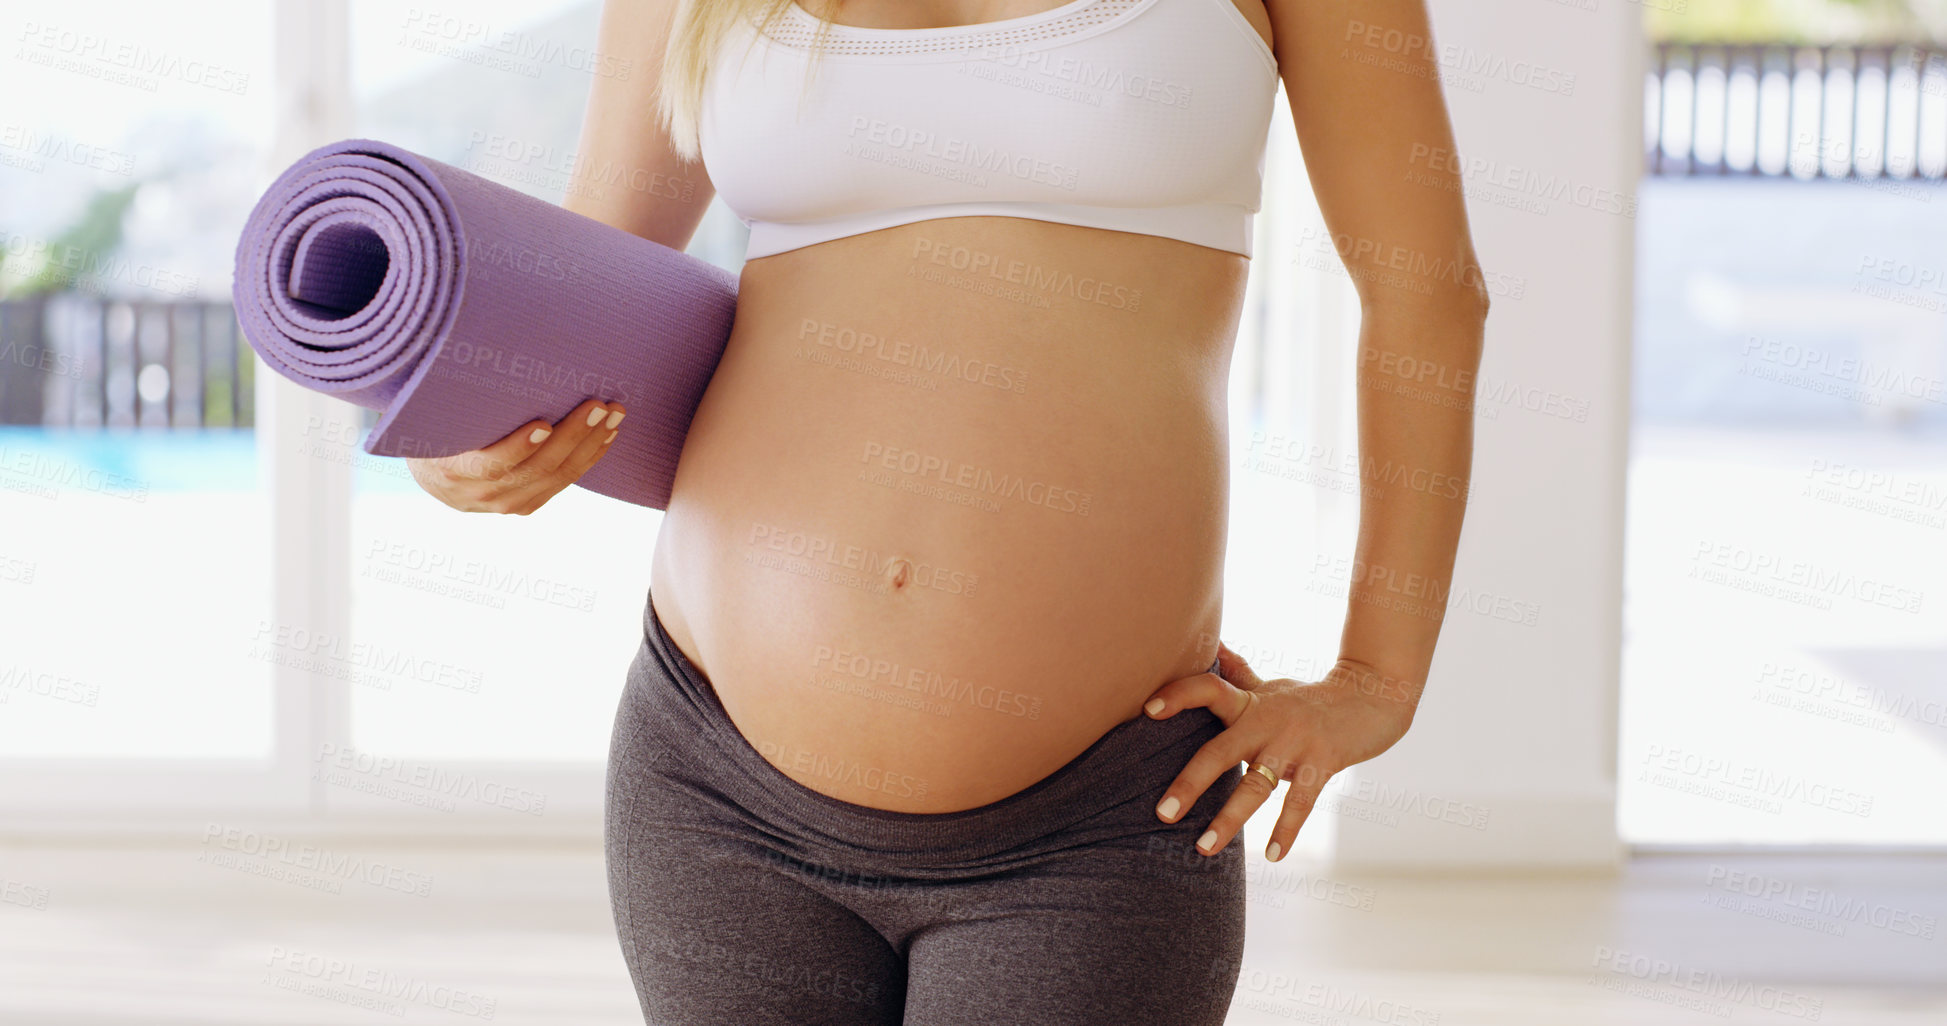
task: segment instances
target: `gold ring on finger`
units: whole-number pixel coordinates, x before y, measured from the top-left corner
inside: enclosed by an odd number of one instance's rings
[[[1279,775],[1267,766],[1261,763],[1256,763],[1251,768],[1251,772],[1261,773],[1269,783],[1274,790],[1279,782]]]

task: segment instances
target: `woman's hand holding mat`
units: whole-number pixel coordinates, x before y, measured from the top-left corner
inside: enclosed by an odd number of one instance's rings
[[[490,512],[527,516],[583,475],[601,458],[618,435],[625,410],[620,403],[604,404],[590,398],[555,425],[535,420],[486,448],[434,459],[407,458],[408,466],[420,487],[449,506],[464,512]]]

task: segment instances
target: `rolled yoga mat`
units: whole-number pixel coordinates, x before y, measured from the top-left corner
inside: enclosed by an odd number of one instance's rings
[[[484,447],[536,418],[555,423],[588,397],[621,402],[628,415],[610,451],[577,483],[591,491],[665,510],[683,439],[730,334],[737,292],[737,276],[704,261],[391,144],[356,138],[324,146],[299,159],[274,182],[252,210],[237,247],[233,296],[242,331],[256,352],[277,372],[307,388],[384,412],[362,447],[376,456],[440,457]]]

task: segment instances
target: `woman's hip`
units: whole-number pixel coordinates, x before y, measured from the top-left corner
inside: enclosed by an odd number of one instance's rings
[[[1164,791],[1200,747],[1224,728],[1209,710],[1192,709],[1160,722],[1139,714],[1116,724],[1061,767],[1001,799],[969,809],[936,813],[898,811],[845,801],[807,786],[784,772],[737,730],[708,680],[671,640],[650,603],[645,601],[643,638],[619,702],[608,776],[611,833],[652,829],[671,834],[690,831],[739,834],[784,859],[834,872],[946,881],[1016,869],[1081,848],[1107,848],[1186,872],[1212,859],[1194,853],[1193,842],[1227,797],[1239,774],[1234,770],[1207,790],[1195,809],[1170,825],[1153,813]],[[813,758],[809,763],[819,773],[840,775],[868,787],[888,789],[913,786],[896,771],[854,760]]]

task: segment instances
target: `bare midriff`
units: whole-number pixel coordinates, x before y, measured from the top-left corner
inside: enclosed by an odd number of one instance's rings
[[[690,429],[654,555],[651,585],[655,610],[678,647],[704,674],[743,737],[775,767],[804,786],[849,803],[906,812],[939,813],[992,804],[1069,763],[1167,682],[1207,670],[1217,653],[1227,512],[1227,377],[1249,261],[1240,255],[1171,239],[1002,216],[923,221],[758,258],[744,265],[733,335]]]

